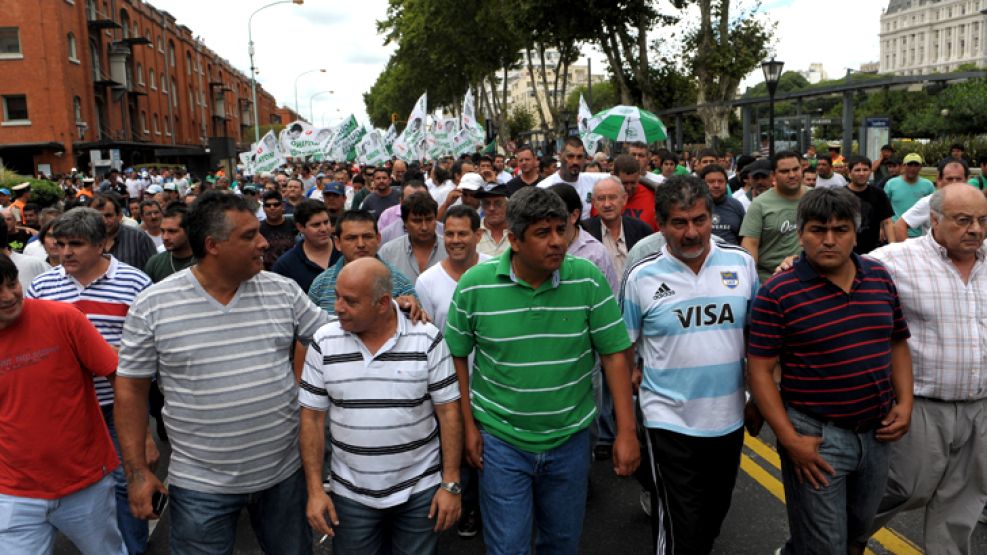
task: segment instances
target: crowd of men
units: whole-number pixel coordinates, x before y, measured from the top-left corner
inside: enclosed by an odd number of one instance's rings
[[[782,554],[862,553],[869,538],[901,510],[923,510],[923,544],[929,553],[971,553],[971,537],[987,501],[987,205],[983,177],[972,176],[961,146],[938,164],[935,183],[920,176],[925,161],[915,153],[898,160],[889,144],[878,158],[782,151],[768,157],[722,155],[707,148],[687,157],[629,142],[618,156],[588,156],[580,139],[570,136],[555,159],[541,159],[522,145],[512,157],[480,155],[374,167],[297,163],[272,174],[190,180],[181,172],[111,172],[101,181],[67,179],[65,202],[39,211],[26,184],[0,193],[5,223],[0,229],[0,534],[2,553],[49,553],[58,530],[85,553],[146,553],[149,521],[168,509],[173,553],[231,553],[239,514],[246,508],[261,549],[269,553],[311,554],[314,538],[332,539],[334,554],[435,553],[440,532],[455,526],[464,539],[482,533],[489,554],[578,552],[591,460],[611,460],[616,474],[638,479],[656,554],[710,553],[731,504],[746,431],[756,436],[766,421],[777,436],[791,534]],[[165,440],[171,450],[167,487],[154,472]]]

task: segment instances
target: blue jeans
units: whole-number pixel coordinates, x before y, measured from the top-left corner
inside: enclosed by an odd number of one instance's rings
[[[814,418],[789,407],[786,412],[798,434],[823,437],[818,452],[836,472],[836,476],[827,476],[829,485],[816,490],[808,482],[799,483],[793,464],[783,446],[779,446],[790,531],[790,538],[784,548],[784,555],[822,554],[845,555],[850,544],[866,542],[870,529],[886,487],[889,465],[889,449],[887,444],[877,441],[873,431],[857,433]]]
[[[240,494],[226,494],[199,492],[173,485],[169,486],[171,523],[170,546],[172,555],[216,555],[233,553],[237,522],[241,509],[247,508],[258,543],[264,553],[272,555],[310,555],[312,551],[312,533],[305,514],[307,495],[302,471],[300,468],[288,478],[262,491]]]
[[[147,521],[136,518],[131,512],[128,499],[127,486],[123,465],[121,464],[112,474],[115,483],[116,505],[116,515],[118,526],[130,555],[142,555],[148,552],[149,529]],[[110,434],[118,458],[123,461],[117,434],[115,429],[113,404],[101,406],[103,417]]]
[[[582,525],[584,517],[590,465],[590,437],[588,429],[573,434],[564,444],[546,452],[534,453],[521,450],[482,430],[483,443],[483,469],[479,472],[480,504],[485,540],[489,555],[517,555],[531,552],[532,527],[536,525],[537,533],[535,547],[538,554],[574,554],[578,552]]]
[[[613,399],[609,389],[606,384],[606,377],[602,368],[598,365],[594,371],[592,380],[598,413],[591,428],[593,446],[600,445],[611,445],[615,442],[616,430]]]
[[[438,535],[434,530],[436,520],[428,518],[430,506],[438,486],[413,494],[405,503],[385,509],[376,509],[336,494],[331,494],[340,524],[335,527],[332,549],[333,555],[428,555],[437,553]]]
[[[114,480],[108,474],[94,484],[61,498],[52,500],[22,497],[0,494],[0,550],[6,555],[23,555],[52,554],[56,530],[62,533],[85,555],[125,555],[127,551],[117,526],[114,509]]]

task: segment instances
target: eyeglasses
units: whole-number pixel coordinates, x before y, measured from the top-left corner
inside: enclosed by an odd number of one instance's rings
[[[967,215],[952,215],[942,214],[946,217],[953,221],[958,226],[962,228],[968,228],[972,226],[975,221],[981,228],[987,229],[987,216],[975,217]]]
[[[262,205],[266,208],[277,208],[282,207],[282,203],[268,203],[266,202]]]

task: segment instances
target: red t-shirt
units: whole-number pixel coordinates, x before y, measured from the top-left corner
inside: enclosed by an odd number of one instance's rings
[[[654,232],[659,230],[655,210],[655,196],[653,191],[649,188],[639,183],[633,194],[628,199],[623,212],[623,216],[639,219],[650,226]],[[598,214],[594,206],[591,211],[591,216],[597,216]]]
[[[633,194],[628,198],[623,215],[639,219],[645,222],[651,227],[653,231],[658,231],[658,228],[655,209],[655,194],[651,189],[639,183]]]
[[[57,499],[92,485],[120,465],[95,395],[92,375],[107,376],[117,368],[117,355],[78,308],[70,304],[44,300],[25,299],[22,314],[13,325],[0,331],[0,475],[0,493],[23,497]]]

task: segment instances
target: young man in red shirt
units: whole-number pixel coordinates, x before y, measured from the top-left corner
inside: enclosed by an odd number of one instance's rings
[[[0,253],[0,400],[0,474],[0,545],[6,554],[50,553],[53,548],[56,530],[64,534],[85,554],[126,555],[127,551],[117,525],[112,472],[119,464],[94,391],[92,375],[112,377],[117,365],[117,355],[80,310],[69,304],[43,300],[24,299],[15,264],[5,255]]]
[[[613,165],[613,176],[620,180],[627,193],[627,202],[624,208],[623,215],[635,218],[649,225],[653,231],[657,231],[658,227],[655,210],[655,195],[653,190],[639,181],[642,176],[640,163],[633,155],[621,154],[615,159]]]

